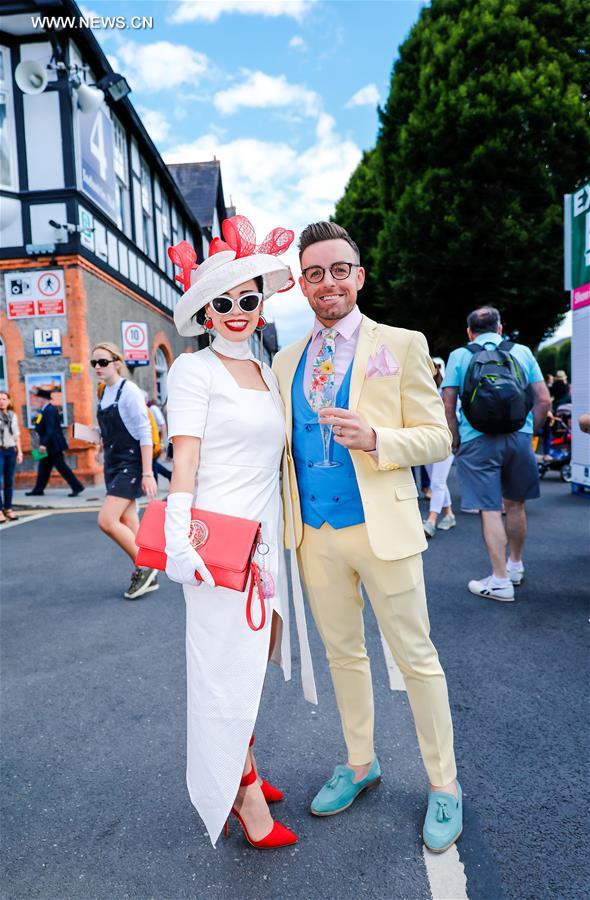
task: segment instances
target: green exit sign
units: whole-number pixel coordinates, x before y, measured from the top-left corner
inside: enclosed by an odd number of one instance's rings
[[[564,288],[571,291],[590,283],[590,182],[572,194],[566,194],[564,198],[564,241],[565,257]]]

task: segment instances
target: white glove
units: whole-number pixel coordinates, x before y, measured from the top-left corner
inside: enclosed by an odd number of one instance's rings
[[[201,556],[191,545],[189,539],[189,533],[191,518],[192,494],[183,492],[176,492],[168,495],[165,518],[165,532],[167,561],[166,574],[171,580],[177,583],[194,585],[199,583],[195,577],[195,570],[199,573],[204,582],[213,587],[215,583]]]

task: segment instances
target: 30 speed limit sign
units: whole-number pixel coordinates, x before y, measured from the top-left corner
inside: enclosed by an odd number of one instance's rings
[[[122,341],[124,358],[126,363],[133,366],[144,365],[149,365],[148,329],[146,322],[132,322],[122,321]]]

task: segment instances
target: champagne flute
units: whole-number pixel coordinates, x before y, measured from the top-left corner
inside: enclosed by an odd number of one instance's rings
[[[330,450],[333,428],[333,424],[322,423],[318,418],[323,448],[323,460],[313,463],[314,467],[329,468],[341,467],[342,463],[335,461],[330,458]],[[318,390],[315,394],[315,407],[319,417],[320,410],[327,408],[334,407],[336,394],[334,380],[328,378],[324,383],[320,385]]]

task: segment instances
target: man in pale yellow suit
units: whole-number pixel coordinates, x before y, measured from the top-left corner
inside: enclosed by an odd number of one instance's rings
[[[299,563],[313,615],[326,651],[348,753],[347,765],[339,765],[311,803],[315,815],[333,815],[346,809],[364,789],[379,783],[381,774],[373,743],[373,697],[370,667],[365,645],[361,581],[365,588],[383,634],[404,677],[431,791],[422,833],[428,848],[440,852],[452,845],[462,831],[462,795],[456,776],[452,725],[445,677],[430,637],[421,555],[426,545],[411,467],[444,459],[450,454],[451,440],[442,403],[436,388],[426,340],[420,333],[378,324],[361,315],[355,303],[365,277],[357,247],[346,231],[333,223],[320,222],[306,227],[299,242],[302,273],[299,283],[317,317],[311,334],[276,355],[273,366],[287,410],[287,440],[284,485],[290,485],[290,497],[285,496],[285,506],[292,505]],[[333,454],[340,467],[315,467],[321,448],[314,392],[325,377],[334,378],[337,395],[334,407],[320,411],[320,421],[333,425]]]

